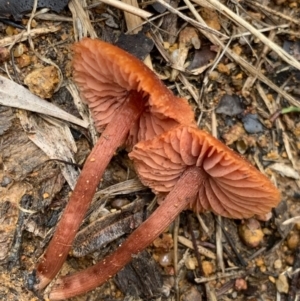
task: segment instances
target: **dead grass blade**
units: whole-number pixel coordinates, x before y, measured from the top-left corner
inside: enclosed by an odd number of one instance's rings
[[[7,106],[26,110],[54,117],[76,124],[85,128],[89,127],[88,126],[88,122],[80,119],[66,112],[52,104],[44,100],[33,94],[27,89],[4,77],[0,76],[0,104]]]
[[[103,196],[109,197],[122,194],[127,194],[143,190],[146,188],[140,181],[138,178],[134,178],[136,179],[132,179],[113,185],[108,187],[104,189],[100,190],[95,194],[94,199],[101,197],[105,197]]]
[[[93,7],[98,5],[102,3],[112,6],[121,10],[129,13],[144,19],[150,18],[153,14],[150,13],[138,7],[137,2],[136,3],[132,2],[113,0],[102,0],[101,2],[95,3],[88,7]]]

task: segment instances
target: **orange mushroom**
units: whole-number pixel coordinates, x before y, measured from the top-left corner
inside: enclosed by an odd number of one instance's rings
[[[209,134],[194,127],[179,126],[151,140],[139,142],[128,156],[133,159],[138,175],[144,184],[150,186],[155,193],[167,195],[164,201],[147,220],[140,225],[115,252],[94,266],[83,271],[60,279],[57,284],[50,293],[50,300],[62,300],[88,291],[104,283],[107,279],[115,274],[131,260],[133,256],[147,247],[157,236],[161,234],[182,210],[190,208],[198,212],[206,210],[210,210],[218,214],[231,218],[247,218],[257,214],[265,214],[278,204],[280,197],[280,193],[269,180],[248,162]]]
[[[136,58],[117,47],[99,40],[85,39],[74,45],[73,49],[75,54],[73,59],[74,79],[80,90],[81,95],[88,105],[92,113],[97,128],[102,134],[86,161],[75,188],[60,220],[53,237],[49,245],[37,266],[37,280],[36,289],[42,289],[52,280],[60,269],[68,254],[77,231],[84,217],[104,171],[116,150],[120,146],[125,142],[130,131],[129,146],[141,139],[149,139],[179,124],[194,124],[193,112],[185,99],[176,97],[163,84],[152,71]]]

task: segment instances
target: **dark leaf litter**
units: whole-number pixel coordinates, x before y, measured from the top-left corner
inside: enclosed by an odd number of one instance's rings
[[[33,6],[33,1],[31,0],[13,0],[9,1],[0,1],[0,16],[3,17],[7,17],[12,16],[16,20],[20,20],[24,14],[29,12],[32,10]],[[61,12],[65,7],[68,4],[69,0],[38,0],[37,7],[38,8],[49,8],[53,11],[57,13]]]

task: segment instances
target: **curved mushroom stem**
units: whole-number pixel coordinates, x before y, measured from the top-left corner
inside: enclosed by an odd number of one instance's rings
[[[73,192],[60,220],[53,237],[37,267],[37,282],[35,289],[39,290],[45,287],[56,275],[65,261],[75,236],[95,193],[103,173],[118,147],[123,144],[129,131],[144,109],[144,101],[142,101],[142,95],[131,90],[127,100],[116,115],[108,125],[104,131],[88,157]]]
[[[164,201],[147,220],[140,225],[114,253],[108,256],[95,265],[75,274],[60,278],[49,295],[50,300],[62,300],[79,295],[91,290],[104,283],[122,269],[126,264],[130,262],[133,256],[146,248],[155,238],[159,236],[176,217],[181,211],[187,208],[191,201],[195,199],[198,193],[203,177],[203,172],[200,168],[194,167],[189,167],[183,174],[173,189],[168,195]]]

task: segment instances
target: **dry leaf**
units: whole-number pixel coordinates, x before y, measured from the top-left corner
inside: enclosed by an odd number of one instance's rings
[[[76,124],[85,128],[88,128],[88,123],[64,111],[52,104],[44,100],[33,94],[27,89],[20,85],[4,77],[0,76],[0,104],[6,106],[22,109],[58,118]]]

